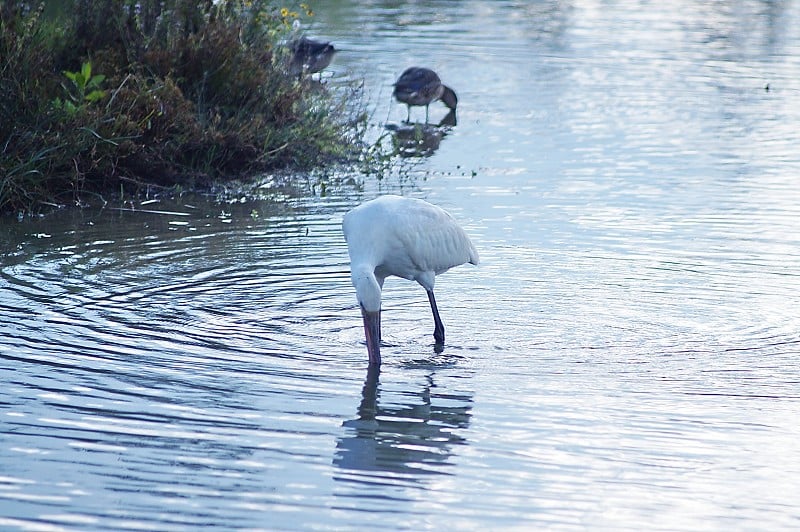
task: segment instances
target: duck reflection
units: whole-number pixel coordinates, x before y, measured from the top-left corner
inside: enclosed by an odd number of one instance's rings
[[[436,393],[432,375],[428,375],[422,388],[409,395],[411,399],[405,404],[396,401],[382,407],[379,377],[379,369],[370,368],[362,390],[362,398],[356,419],[345,421],[346,435],[339,438],[333,463],[343,471],[335,479],[373,484],[383,480],[403,478],[417,483],[430,474],[445,474],[447,464],[453,453],[453,446],[467,444],[466,439],[458,433],[469,426],[471,415],[472,395]]]
[[[442,139],[446,136],[448,128],[456,125],[456,118],[455,111],[451,110],[438,125],[415,123],[389,124],[385,127],[392,132],[395,151],[403,157],[426,157],[432,155],[439,147]]]

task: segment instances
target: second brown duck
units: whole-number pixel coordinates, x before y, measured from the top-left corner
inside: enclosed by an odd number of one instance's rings
[[[291,73],[300,77],[306,74],[312,74],[321,71],[329,65],[336,51],[334,47],[330,42],[319,41],[303,37],[291,43],[292,56],[290,66]]]

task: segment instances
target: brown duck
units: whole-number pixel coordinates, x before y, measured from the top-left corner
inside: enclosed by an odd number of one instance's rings
[[[440,100],[449,108],[454,111],[457,105],[457,97],[453,90],[442,83],[438,75],[432,70],[420,67],[411,67],[404,71],[395,83],[393,93],[395,98],[408,106],[407,122],[410,121],[410,106],[426,106],[426,124],[428,121],[428,106],[432,101]]]

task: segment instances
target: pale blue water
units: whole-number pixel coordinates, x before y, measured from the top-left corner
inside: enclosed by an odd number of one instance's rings
[[[309,34],[332,39],[341,50],[325,79],[329,86],[364,77],[376,136],[405,118],[405,107],[390,100],[391,83],[407,66],[433,67],[459,95],[458,121],[428,157],[409,160],[381,180],[355,172],[327,176],[324,197],[313,176],[294,193],[268,192],[262,198],[222,204],[196,196],[139,206],[137,212],[92,209],[25,221],[3,220],[0,232],[0,528],[12,530],[194,530],[198,528],[281,530],[400,529],[780,530],[800,527],[800,369],[800,186],[800,62],[799,7],[793,2],[679,3],[476,2],[408,4],[336,2],[318,6]],[[353,294],[340,224],[343,213],[364,200],[389,192],[425,198],[451,211],[472,237],[481,255],[481,266],[457,268],[437,279],[437,298],[448,333],[445,350],[434,354],[430,313],[423,289],[400,279],[387,280],[384,297],[384,364],[378,379],[367,373],[361,318]],[[430,118],[440,120],[446,108],[434,103]]]

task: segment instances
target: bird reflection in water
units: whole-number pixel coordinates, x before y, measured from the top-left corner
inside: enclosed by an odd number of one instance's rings
[[[428,375],[421,389],[408,394],[409,401],[404,404],[395,400],[383,407],[380,403],[379,367],[370,367],[362,391],[362,398],[356,418],[343,423],[346,433],[337,441],[337,449],[333,462],[341,471],[335,476],[336,480],[370,484],[390,484],[404,480],[416,483],[433,474],[447,474],[446,467],[456,445],[464,445],[468,441],[458,433],[469,426],[471,415],[472,395],[436,393],[433,375]]]
[[[391,131],[395,152],[403,157],[426,157],[431,155],[438,149],[443,138],[447,135],[449,128],[456,125],[456,112],[452,109],[437,125],[416,123],[387,124],[386,128]]]

